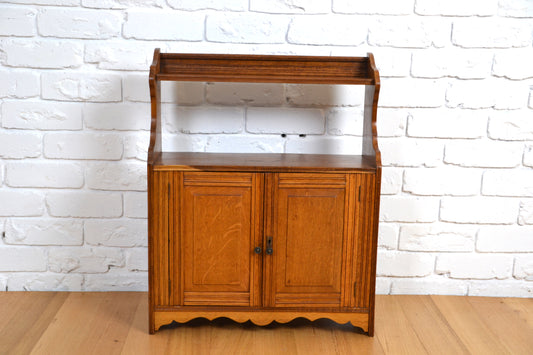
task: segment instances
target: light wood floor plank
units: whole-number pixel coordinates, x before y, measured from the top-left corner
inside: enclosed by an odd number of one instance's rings
[[[67,298],[69,294],[52,292],[36,293],[32,294],[32,297],[27,297],[27,293],[23,292],[10,292],[7,298],[8,301],[5,305],[9,307],[0,309],[0,318],[5,321],[0,330],[0,354],[28,354],[52,321],[55,316]],[[5,318],[2,315],[7,314]]]
[[[394,354],[426,354],[427,352],[423,344],[418,337],[412,325],[404,312],[402,305],[399,298],[395,296],[391,297],[376,297],[376,321],[378,326],[375,327],[375,335],[378,339],[385,353]]]
[[[141,297],[140,293],[71,293],[56,316],[55,320],[44,333],[35,347],[33,353],[38,354],[71,354],[74,348],[78,354],[119,354],[121,350],[130,327],[135,309]],[[56,341],[61,338],[61,342]]]
[[[449,324],[470,352],[474,354],[493,354],[497,355],[506,354],[507,352],[504,346],[496,340],[495,336],[490,329],[483,321],[472,306],[468,301],[468,297],[454,296],[430,296],[446,319]]]
[[[473,307],[489,329],[491,329],[496,338],[506,349],[509,354],[529,354],[533,353],[533,328],[530,327],[525,320],[520,318],[511,307],[505,304],[501,298],[469,297],[468,301]]]
[[[445,296],[376,296],[376,337],[368,337],[349,325],[342,325],[323,319],[312,322],[304,319],[298,319],[286,324],[273,324],[263,327],[256,326],[249,322],[241,324],[222,318],[211,322],[204,319],[196,319],[185,324],[168,326],[153,335],[148,335],[148,302],[146,293],[106,293],[0,292],[0,354],[190,354],[260,354],[321,354],[440,354],[529,354],[533,348],[533,299],[524,299]]]

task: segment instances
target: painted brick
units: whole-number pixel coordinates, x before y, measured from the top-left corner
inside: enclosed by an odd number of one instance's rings
[[[488,227],[482,227],[477,235],[476,249],[481,252],[533,252],[533,227],[525,226],[492,226]]]
[[[437,138],[478,138],[485,137],[487,128],[487,124],[489,113],[483,110],[442,109],[417,109],[415,110],[410,110],[407,126],[407,136],[412,137]]]
[[[138,219],[120,219],[118,220],[89,220],[84,222],[84,229],[85,241],[87,244],[99,246],[126,247],[147,246],[147,221]]]
[[[71,274],[66,275],[62,274],[42,273],[17,273],[8,276],[7,284],[9,291],[81,291],[83,283],[83,276]]]
[[[46,203],[50,215],[56,217],[83,217],[110,218],[122,216],[122,195],[119,193],[112,193],[108,192],[104,193],[92,192],[51,192],[46,197]]]
[[[477,227],[473,226],[467,226],[451,224],[432,224],[428,225],[405,225],[401,227],[399,237],[399,249],[409,251],[425,251],[430,252],[434,251],[455,252],[465,252],[474,250],[474,242],[476,237]]]
[[[468,285],[459,281],[440,278],[424,278],[420,279],[393,279],[391,287],[391,294],[418,295],[422,294],[443,295],[466,295],[468,290]]]
[[[115,9],[126,9],[132,7],[156,7],[161,8],[165,4],[164,0],[82,0],[82,7],[92,8]]]
[[[336,108],[328,111],[326,119],[327,123],[327,134],[332,135],[342,136],[345,135],[353,135],[362,136],[363,132],[362,126],[363,124],[363,107],[358,107],[356,108]]]
[[[374,55],[377,67],[381,77],[406,77],[410,75],[411,65],[412,50],[408,48],[404,49],[398,48],[378,47],[374,47],[370,50]],[[354,55],[360,56],[363,55],[359,52]]]
[[[518,201],[511,199],[487,197],[448,197],[441,200],[440,219],[447,222],[464,223],[493,224],[511,224],[516,222],[518,211]]]
[[[260,153],[279,153],[283,152],[283,148],[284,140],[279,137],[264,136],[260,135],[250,136],[244,136],[242,135],[230,136],[215,135],[208,138],[208,139],[204,146],[206,152],[236,153],[237,152]],[[196,150],[193,146],[199,142],[183,142],[188,146],[184,148]]]
[[[77,6],[80,4],[80,0],[10,0],[12,3],[23,4],[48,5],[52,5],[69,6]]]
[[[490,138],[494,139],[510,141],[521,140],[533,140],[533,120],[530,118],[532,113],[525,110],[521,111],[514,111],[494,112],[490,114],[490,119],[488,129],[488,134]]]
[[[523,108],[527,104],[527,86],[521,83],[511,82],[504,80],[488,80],[470,81],[460,80],[452,83],[447,90],[446,95],[447,106],[453,108],[457,107],[470,109],[491,108],[506,110]]]
[[[293,137],[289,136],[285,144],[285,153],[308,154],[347,154],[352,155],[361,154],[362,140],[360,137],[351,137],[347,136],[343,137],[316,137],[312,136],[302,137],[297,136]]]
[[[530,64],[533,60],[533,53],[529,47],[527,50],[511,51],[506,51],[495,54],[492,72],[495,76],[508,78],[514,80],[528,79],[533,77],[533,69]]]
[[[516,256],[515,260],[513,272],[513,276],[518,279],[524,279],[527,281],[533,281],[533,258],[529,255],[523,255],[521,256]]]
[[[499,0],[499,9],[498,13],[500,16],[504,16],[522,18],[529,18],[533,17],[533,3],[529,0]]]
[[[165,123],[165,127],[168,132],[175,133],[179,132],[186,133],[238,133],[243,130],[244,118],[244,108],[234,107],[182,107],[175,105],[164,105],[162,114]]]
[[[142,163],[137,163],[131,162],[126,163],[106,162],[93,163],[88,166],[86,173],[87,183],[87,187],[98,190],[110,190],[145,191],[147,182],[146,177],[146,165]]]
[[[391,280],[387,278],[381,277],[377,277],[376,280],[376,294],[381,294],[385,295],[390,294]]]
[[[325,130],[325,121],[324,112],[319,109],[289,108],[247,108],[246,129],[250,133],[307,134],[322,134]]]
[[[205,90],[206,89],[204,83],[200,82],[174,82],[166,81],[161,83],[161,101],[165,103],[176,103],[182,105],[199,105],[204,102]],[[143,75],[143,84],[146,79]]]
[[[522,158],[522,145],[516,144],[493,141],[477,140],[471,140],[467,141],[451,141],[446,145],[445,150],[444,161],[449,164],[467,167],[515,167],[519,165]]]
[[[364,86],[344,85],[326,85],[304,84],[286,84],[286,99],[289,104],[297,106],[358,106],[364,104]]]
[[[483,176],[483,184],[482,191],[483,195],[496,196],[508,196],[529,197],[533,197],[533,170],[520,170],[514,169],[512,170],[494,170],[486,171]]]
[[[396,166],[415,167],[419,166],[432,167],[438,166],[442,162],[443,152],[443,143],[433,140],[412,139],[398,138],[386,138],[380,140],[379,144],[382,155],[382,161],[384,166]]]
[[[270,84],[234,83],[208,83],[206,89],[206,98],[208,103],[226,105],[251,105],[255,106],[272,105],[280,105],[285,101],[284,92],[284,88],[282,84]]]
[[[84,285],[85,291],[137,291],[146,292],[148,289],[148,277],[146,273],[142,273],[125,273],[119,274],[119,273],[96,275],[86,275]]]
[[[44,138],[44,154],[47,158],[68,159],[89,159],[112,160],[118,160],[122,158],[123,148],[122,137],[116,134],[102,133],[47,133]]]
[[[15,219],[9,219],[6,224],[6,229],[4,242],[8,244],[33,245],[82,245],[83,241],[83,226],[82,221],[74,220],[40,219],[17,218]]]
[[[148,271],[148,252],[147,248],[130,248],[125,251],[126,257],[126,266],[129,271]]]
[[[39,157],[41,155],[42,145],[41,143],[42,139],[41,135],[37,133],[5,132],[0,132],[0,158],[7,159],[18,159]]]
[[[46,37],[72,38],[89,39],[106,39],[119,36],[123,19],[122,13],[98,10],[78,9],[42,8],[37,17],[37,22],[39,34]]]
[[[382,167],[381,194],[386,195],[392,195],[400,193],[402,186],[402,182],[403,178],[402,175],[403,169],[399,168],[389,167]]]
[[[116,42],[109,42],[104,45],[101,43],[88,43],[85,47],[85,54],[84,58],[86,63],[96,63],[98,68],[102,69],[121,70],[146,70],[150,65],[152,61],[154,47],[165,47],[158,44],[147,44]],[[146,75],[144,85],[148,86]]]
[[[478,281],[470,282],[468,296],[480,296],[503,297],[520,297],[531,298],[533,295],[533,286],[530,282],[524,281],[488,281],[482,282]]]
[[[460,16],[491,16],[496,14],[498,7],[498,0],[471,0],[467,2],[460,0],[449,0],[445,2],[438,2],[430,0],[416,0],[415,13],[422,15]]]
[[[36,34],[35,22],[36,12],[34,8],[15,6],[10,6],[2,5],[0,8],[0,36],[15,36],[30,37]]]
[[[533,167],[533,146],[526,146],[524,152],[523,160],[523,164],[526,166]]]
[[[249,149],[250,147],[245,147],[244,141],[250,144],[250,141],[245,139],[235,139],[235,136],[231,136],[231,138],[220,135],[215,136],[199,135],[177,134],[163,134],[162,141],[163,150],[166,151],[191,152],[196,151],[206,151],[206,147],[208,144],[208,140],[211,140],[211,144],[217,147],[235,152],[239,152],[238,147],[233,150],[231,150],[233,148],[226,146],[233,140],[235,144],[239,140],[239,146],[243,149]],[[258,140],[256,144],[261,144]]]
[[[67,72],[47,72],[42,74],[42,97],[46,99],[65,101],[82,101],[105,102],[116,102],[122,100],[122,93],[121,76],[114,74],[101,74],[89,73]]]
[[[333,0],[333,7],[332,5],[333,12],[339,13],[356,14],[368,14],[403,15],[412,14],[413,10],[414,0],[401,1],[387,0],[375,0],[370,2],[361,0]]]
[[[82,129],[82,113],[80,105],[69,103],[52,102],[30,101],[18,101],[4,101],[1,108],[2,116],[2,126],[6,128],[43,130],[78,130]]]
[[[354,21],[352,17],[348,16],[310,16],[305,17],[294,17],[288,29],[287,38],[288,42],[294,44],[327,45],[333,45],[356,46],[363,44],[366,39],[368,30],[366,24],[361,21]]]
[[[149,143],[149,133],[145,132],[144,134],[138,134],[126,135],[124,138],[124,152],[123,159],[135,159],[146,162],[147,160],[147,154]]]
[[[438,219],[439,205],[439,200],[434,198],[409,197],[405,196],[382,196],[380,210],[380,221],[391,222],[417,222],[421,223],[426,222],[433,222]]]
[[[6,58],[5,62],[7,66],[38,68],[70,68],[79,67],[83,62],[83,45],[79,43],[63,41],[23,41],[17,40],[9,42],[3,46]]]
[[[0,216],[40,216],[44,213],[43,202],[43,196],[40,194],[35,192],[16,190],[0,190],[0,201],[4,201],[0,206]],[[4,202],[9,200],[9,204]]]
[[[161,102],[166,103],[175,103],[185,105],[201,105],[204,101],[204,83],[200,82],[181,82],[163,81],[161,84]],[[124,78],[124,99],[129,101],[140,102],[150,102],[150,93],[146,74],[138,74],[128,73]]]
[[[368,43],[373,46],[380,46],[404,48],[412,48],[443,47],[449,42],[450,30],[450,25],[442,19],[435,18],[431,19],[417,19],[402,17],[388,17],[385,19],[374,21],[368,28]]]
[[[211,42],[236,43],[284,43],[287,30],[289,19],[283,16],[272,16],[263,14],[251,13],[215,13],[207,16],[206,27],[206,39]]]
[[[409,117],[409,113],[406,109],[386,108],[379,108],[379,116],[377,124],[378,134],[379,137],[399,137],[405,135],[405,130],[407,123],[407,118]]]
[[[378,240],[378,247],[389,249],[397,249],[398,239],[398,229],[394,224],[389,224],[381,223],[379,227]]]
[[[457,46],[465,48],[503,48],[526,47],[531,45],[532,35],[532,28],[531,23],[505,19],[493,20],[495,19],[480,19],[471,18],[453,22],[452,39],[452,43]]]
[[[486,51],[464,51],[460,50],[452,51],[448,49],[440,49],[436,50],[430,50],[415,52],[413,53],[411,71],[412,77],[430,78],[454,77],[464,79],[481,79],[490,77],[493,58],[493,53]]]
[[[527,200],[520,202],[520,205],[519,224],[524,225],[528,225],[533,224],[533,201]]]
[[[481,171],[469,169],[465,169],[450,167],[443,167],[441,168],[411,169],[405,169],[404,178],[403,191],[416,195],[444,195],[467,196],[471,196],[479,194],[481,187]]]
[[[196,10],[211,9],[215,10],[236,11],[246,11],[248,8],[248,0],[227,0],[223,1],[211,0],[196,0],[192,2],[187,0],[167,0],[168,5],[174,9],[183,10]]]
[[[382,81],[382,87],[380,92],[379,103],[381,107],[421,107],[434,108],[443,106],[445,102],[446,92],[445,82],[440,80],[420,79],[401,79],[396,78],[392,79],[386,79]]]
[[[330,10],[330,3],[326,1],[316,0],[273,0],[269,1],[261,0],[250,0],[250,10],[253,11],[268,13],[288,13],[286,14],[297,13],[313,14],[328,13]]]
[[[10,71],[0,70],[0,98],[28,98],[38,96],[40,92],[39,76],[33,72],[14,70]]]
[[[99,130],[150,130],[150,106],[141,103],[119,104],[85,104],[83,107],[83,115],[85,126],[90,129]]]
[[[513,257],[510,255],[485,255],[470,253],[453,253],[449,254],[444,254],[437,256],[437,260],[435,270],[437,274],[449,274],[449,277],[455,279],[505,279],[511,276],[513,264]]]
[[[48,262],[50,271],[58,273],[104,273],[113,267],[123,267],[125,262],[123,254],[119,248],[104,248],[68,247],[63,248],[50,248]]]
[[[430,254],[420,253],[411,253],[392,251],[383,251],[378,254],[377,266],[377,270],[376,272],[378,276],[409,277],[420,277],[430,275],[433,271],[435,260],[434,256]]]
[[[124,216],[131,218],[147,218],[147,213],[148,209],[147,204],[147,194],[144,192],[128,192],[124,194]]]
[[[123,28],[123,34],[125,38],[133,39],[156,40],[169,40],[200,41],[203,39],[204,29],[204,15],[200,13],[180,12],[166,10],[166,11],[138,10],[131,10],[127,12],[127,19]]]
[[[31,187],[54,188],[80,188],[84,185],[83,169],[79,164],[52,162],[28,162],[24,161],[22,162],[10,163],[6,165],[6,174],[5,181],[7,186],[14,187]]]
[[[45,250],[41,248],[11,247],[0,247],[0,272],[7,272],[30,271],[46,271],[46,263],[47,259]]]

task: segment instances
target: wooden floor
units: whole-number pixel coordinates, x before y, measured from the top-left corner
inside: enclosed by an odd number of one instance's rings
[[[327,320],[310,321],[299,319],[287,324],[273,324],[262,328],[249,323],[239,324],[226,319],[219,319],[211,322],[201,319],[163,329],[154,335],[149,335],[147,329],[147,293],[104,293],[0,292],[0,354],[234,354],[364,354],[368,353],[403,354],[463,354],[533,354],[533,299],[438,296],[377,296],[375,338],[369,338],[348,325],[339,325]]]

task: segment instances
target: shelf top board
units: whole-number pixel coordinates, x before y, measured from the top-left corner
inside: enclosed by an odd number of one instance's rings
[[[154,160],[154,170],[211,171],[245,171],[268,172],[376,172],[375,156],[349,155],[305,154],[271,153],[215,153],[193,152],[163,152]]]
[[[159,53],[159,61],[154,60],[154,64],[157,68],[155,74],[157,80],[176,81],[236,82],[255,82],[327,84],[375,85],[376,71],[371,53],[368,57],[342,57],[308,56],[254,55],[199,54],[198,54]]]

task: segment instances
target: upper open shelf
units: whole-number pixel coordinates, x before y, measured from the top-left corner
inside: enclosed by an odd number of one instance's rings
[[[307,56],[250,55],[191,54],[161,53],[159,70],[157,70],[156,79],[160,80],[175,81],[246,82],[304,83],[309,84],[337,84],[374,85],[376,75],[368,57],[341,57]]]

